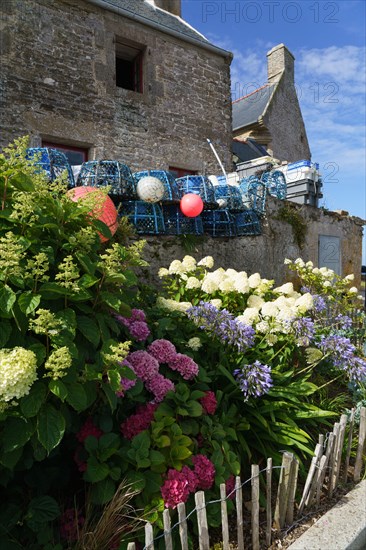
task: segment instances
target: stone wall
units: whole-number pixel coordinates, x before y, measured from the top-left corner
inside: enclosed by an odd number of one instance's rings
[[[194,248],[183,247],[184,239],[180,237],[148,237],[145,249],[145,259],[150,262],[150,268],[143,273],[147,280],[158,280],[156,275],[160,267],[168,267],[172,259],[182,259],[186,253],[198,259],[211,254],[214,258],[216,267],[232,268],[246,271],[248,275],[257,272],[263,277],[274,280],[279,284],[290,278],[290,273],[284,264],[284,258],[295,259],[299,257],[313,261],[314,266],[318,266],[318,245],[319,235],[339,236],[341,241],[342,277],[353,272],[355,276],[354,285],[360,288],[362,233],[362,226],[365,222],[358,218],[346,216],[309,206],[303,206],[269,197],[267,201],[266,215],[262,222],[262,235],[228,238],[213,238],[206,236],[186,239],[186,244]],[[284,221],[281,213],[284,207],[299,216],[299,220],[305,223],[306,230],[301,235],[305,240],[301,247],[295,237],[292,225]]]
[[[219,167],[205,138],[211,139],[227,169],[231,169],[231,131],[230,58],[185,41],[82,0],[5,0],[2,4],[1,70],[0,91],[2,113],[0,145],[4,146],[17,136],[31,134],[31,145],[40,146],[42,140],[89,148],[89,158],[105,158],[122,160],[134,170],[149,168],[167,169],[170,165],[206,173],[219,172]],[[144,92],[140,93],[116,87],[115,80],[115,39],[135,41],[144,46]]]

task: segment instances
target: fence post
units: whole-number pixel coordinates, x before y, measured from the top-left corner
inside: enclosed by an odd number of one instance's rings
[[[282,465],[279,483],[278,488],[275,511],[274,516],[274,525],[277,530],[280,530],[284,526],[287,507],[288,491],[289,480],[291,467],[291,463],[293,459],[293,455],[288,452],[283,453]]]
[[[317,443],[311,463],[301,499],[298,512],[301,514],[304,508],[309,491],[310,490],[313,477],[315,474],[318,463],[318,459],[322,451],[322,446]]]
[[[336,449],[335,454],[335,458],[333,475],[332,486],[333,490],[336,489],[338,482],[341,463],[342,457],[342,453],[344,441],[346,425],[348,420],[347,415],[342,415],[340,421],[339,435]]]
[[[134,542],[130,542],[129,544],[128,542],[127,549],[128,550],[136,550],[136,546]]]
[[[251,482],[252,490],[251,509],[252,531],[252,544],[253,550],[260,550],[259,539],[259,465],[251,465]]]
[[[296,492],[299,466],[299,462],[294,456],[291,463],[291,466],[288,491],[288,498],[286,514],[286,524],[290,525],[293,523],[294,513],[295,496]]]
[[[198,491],[200,492],[195,493],[195,499],[197,518],[198,526],[199,546],[199,550],[209,550],[209,539],[207,518],[205,500],[205,496],[203,491]]]
[[[223,482],[220,486],[221,511],[222,530],[222,534],[223,550],[229,550],[229,530],[227,510],[226,493],[226,486]]]
[[[178,512],[179,530],[180,539],[181,545],[182,550],[188,550],[188,534],[186,516],[185,504],[183,503],[179,503],[177,508]]]
[[[145,525],[145,544],[146,550],[154,550],[153,535],[153,528],[152,526],[148,521]]]
[[[243,522],[243,508],[242,491],[241,480],[238,475],[235,479],[235,490],[236,498],[237,520],[237,536],[238,550],[244,550],[244,545]]]
[[[354,481],[359,482],[361,477],[362,461],[363,449],[365,444],[366,434],[366,408],[361,406],[360,415],[359,434],[358,445],[355,464],[354,471]]]
[[[340,428],[340,424],[335,422],[334,426],[333,431],[335,437],[333,447],[333,452],[329,460],[330,469],[329,470],[329,485],[328,490],[329,496],[331,496],[333,492],[334,488],[333,484],[335,468],[336,464],[336,456],[338,445]]]
[[[343,479],[344,483],[347,483],[348,475],[348,471],[349,467],[353,436],[354,420],[355,409],[353,408],[352,407],[350,418],[350,423],[348,437],[348,441],[346,458],[345,467],[344,477]]]
[[[272,496],[272,492],[271,488],[272,484],[272,458],[267,458],[266,477],[266,517],[267,521],[266,526],[266,545],[269,546],[271,545],[271,539],[272,517],[272,506],[271,502]]]
[[[168,509],[165,509],[163,513],[164,534],[165,544],[165,549],[168,550],[173,550],[172,538],[171,529],[171,521],[170,514]]]

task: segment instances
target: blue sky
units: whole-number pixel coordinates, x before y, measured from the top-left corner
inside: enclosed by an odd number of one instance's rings
[[[295,81],[312,155],[312,160],[319,163],[323,179],[324,196],[320,205],[332,210],[343,209],[356,216],[366,219],[366,179],[365,76],[366,72],[365,49],[366,2],[358,0],[319,1],[307,0],[296,1],[278,0],[182,0],[182,17],[214,44],[234,53],[234,58],[231,66],[232,92],[233,99],[243,96],[264,84],[267,79],[266,53],[275,45],[283,42],[295,57]],[[363,263],[366,263],[366,239],[364,238]]]

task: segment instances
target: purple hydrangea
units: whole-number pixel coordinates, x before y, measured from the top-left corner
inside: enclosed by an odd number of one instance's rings
[[[146,382],[150,380],[158,374],[159,368],[159,364],[157,360],[151,355],[148,352],[141,350],[130,353],[127,357],[128,362],[132,365],[133,369],[136,374],[142,381]]]
[[[326,337],[322,336],[319,346],[322,352],[330,358],[334,366],[346,372],[347,376],[352,380],[358,383],[360,382],[364,382],[366,378],[366,362],[364,359],[360,358],[355,355],[356,347],[351,343],[350,339],[340,335],[333,335],[333,334]]]
[[[307,347],[310,343],[314,335],[315,327],[314,323],[311,318],[306,317],[302,318],[299,318],[294,321],[293,326],[297,340],[297,345]]]
[[[188,317],[201,329],[215,336],[222,342],[237,347],[238,352],[243,352],[248,348],[253,346],[255,331],[252,327],[236,320],[232,314],[225,309],[220,310],[210,303],[206,302],[200,302],[199,306],[193,306],[187,310]]]
[[[335,321],[340,327],[341,329],[346,330],[351,328],[353,322],[351,318],[347,316],[340,314],[336,316]]]
[[[177,353],[173,359],[168,363],[169,368],[178,371],[185,380],[190,380],[194,378],[198,374],[199,370],[197,363],[190,357],[184,354]]]
[[[164,398],[166,394],[170,391],[175,391],[175,387],[173,382],[162,375],[158,372],[153,378],[146,382],[146,389],[154,394],[154,398],[153,403],[160,403]]]
[[[148,348],[149,353],[160,363],[168,363],[173,360],[177,353],[174,344],[169,341],[165,339],[158,339],[153,341]]]
[[[253,364],[244,365],[242,368],[234,371],[234,375],[239,383],[239,386],[244,395],[244,401],[247,401],[251,397],[257,398],[267,393],[273,385],[271,374],[271,369],[266,365],[261,364],[257,359]]]
[[[325,299],[321,296],[317,294],[314,294],[313,297],[313,308],[315,312],[319,313],[323,311],[327,308],[327,305]]]
[[[145,341],[148,337],[150,334],[150,330],[147,324],[143,321],[136,321],[132,323],[131,323],[129,327],[129,330],[132,337],[133,338],[137,341]]]

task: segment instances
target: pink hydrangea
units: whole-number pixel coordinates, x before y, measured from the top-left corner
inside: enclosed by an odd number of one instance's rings
[[[97,438],[98,440],[103,434],[103,433],[93,422],[92,418],[90,417],[89,416],[79,431],[76,435],[76,437],[80,443],[84,443],[85,439],[89,436],[93,436]]]
[[[161,492],[166,508],[170,508],[174,509],[179,503],[187,501],[189,495],[188,484],[187,480],[181,480],[175,479],[173,480],[166,480],[161,488]]]
[[[206,456],[202,455],[195,455],[192,460],[194,467],[194,472],[197,478],[198,482],[197,488],[205,490],[211,488],[214,482],[215,474],[215,469],[214,465]]]
[[[192,470],[187,466],[183,466],[181,473],[187,481],[188,483],[188,488],[190,493],[194,493],[196,490],[198,486],[198,480],[193,470]]]
[[[165,339],[159,339],[152,342],[148,348],[149,353],[160,363],[168,363],[174,359],[177,353],[174,344],[169,341]]]
[[[148,429],[154,417],[154,413],[158,405],[152,403],[148,403],[148,404],[140,406],[135,413],[125,420],[121,425],[121,431],[124,437],[130,440],[144,430]]]
[[[84,523],[85,519],[78,510],[71,508],[65,510],[60,519],[60,532],[61,538],[70,542],[74,542],[78,540],[80,530]]]
[[[199,400],[206,414],[212,415],[215,413],[217,406],[217,402],[216,397],[214,392],[210,391],[206,391],[204,397],[203,397]]]
[[[226,493],[227,497],[231,500],[235,500],[236,496],[235,491],[235,479],[234,475],[231,475],[226,481]]]
[[[169,363],[169,367],[173,370],[178,371],[185,380],[190,380],[197,376],[199,370],[198,366],[192,358],[184,354],[178,353]]]
[[[164,398],[168,391],[175,391],[175,387],[173,382],[162,375],[158,373],[145,384],[147,390],[154,394],[154,402],[157,403],[161,402]]]
[[[136,321],[132,323],[131,323],[129,327],[129,331],[133,339],[137,341],[144,341],[147,339],[150,334],[150,330],[147,324],[143,321]]]
[[[131,364],[133,369],[136,374],[141,380],[145,382],[155,377],[159,370],[159,364],[157,360],[151,355],[148,352],[141,350],[132,353],[128,355],[127,360]]]

